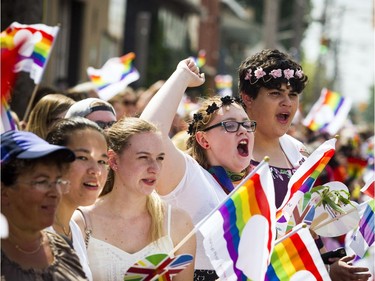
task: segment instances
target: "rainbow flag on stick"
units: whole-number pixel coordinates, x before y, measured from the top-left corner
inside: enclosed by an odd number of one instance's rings
[[[365,202],[360,205],[360,214],[361,218],[357,229],[353,233],[351,237],[351,241],[349,244],[350,248],[361,258],[365,255],[369,247],[373,246],[375,239],[375,214],[374,216],[375,208],[375,203],[374,199],[372,199],[366,202]]]
[[[343,125],[351,108],[352,103],[350,98],[341,96],[339,93],[331,91],[325,88],[321,91],[321,95],[317,102],[315,103],[309,113],[303,121],[303,125],[307,126],[310,130],[315,131],[326,132],[331,135],[335,135]]]
[[[6,30],[1,33],[1,50],[13,50],[20,42],[24,42],[22,46],[18,51],[19,58],[14,68],[14,72],[18,72],[22,71],[29,72],[31,78],[37,86],[40,82],[45,68],[54,42],[59,30],[58,26],[53,27],[42,24],[38,24],[26,25],[15,22],[13,22]]]
[[[125,89],[126,86],[133,82],[138,80],[140,76],[139,72],[137,70],[133,65],[133,61],[135,57],[135,53],[132,52],[118,58],[117,57],[109,59],[103,66],[101,69],[96,69],[92,67],[88,67],[87,72],[90,79],[95,85],[97,89],[99,97],[104,100],[108,100],[110,99],[121,91]]]
[[[298,226],[279,241],[277,241],[271,256],[271,260],[266,273],[265,281],[303,280],[317,280],[315,281],[331,280],[326,270],[320,254],[310,233],[307,227],[302,226]]]
[[[270,172],[268,162],[261,165],[257,171],[243,183],[230,193],[228,197],[214,213],[201,225],[199,229],[204,238],[203,244],[212,264],[221,280],[259,280],[263,279],[269,262],[270,253],[272,252],[275,235],[275,231],[274,220],[275,216],[274,193],[273,181]]]
[[[283,223],[288,221],[293,212],[294,209],[300,200],[306,193],[310,191],[313,185],[317,178],[335,153],[335,149],[336,137],[326,141],[317,148],[306,160],[297,170],[290,179],[288,186],[288,190],[283,202],[277,211],[276,215],[276,219]]]

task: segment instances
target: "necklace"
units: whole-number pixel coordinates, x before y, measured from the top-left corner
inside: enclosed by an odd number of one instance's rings
[[[15,244],[15,248],[20,252],[24,254],[31,255],[37,253],[41,248],[41,247],[43,244],[44,238],[43,240],[43,235],[41,235],[40,240],[40,242],[38,246],[35,250],[29,251],[23,249],[17,244]]]
[[[56,221],[55,221],[58,226],[62,229],[65,236],[69,238],[70,238],[71,234],[71,229],[69,225],[68,226],[68,230],[66,230],[65,226],[62,225],[59,220],[57,216],[56,217]]]

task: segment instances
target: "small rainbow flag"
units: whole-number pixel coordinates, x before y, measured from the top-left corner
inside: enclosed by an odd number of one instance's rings
[[[135,53],[131,52],[119,58],[111,58],[105,63],[101,69],[96,69],[92,67],[88,67],[87,72],[89,77],[92,82],[97,88],[99,97],[104,100],[108,100],[123,90],[126,86],[135,81],[139,79],[140,76],[139,73],[132,63],[135,57]]]
[[[204,50],[200,50],[198,53],[198,57],[189,57],[194,60],[194,61],[198,68],[199,67],[203,67],[206,63],[206,51]]]
[[[275,237],[274,217],[275,211],[273,182],[268,163],[265,163],[244,184],[235,189],[221,205],[203,224],[199,229],[204,238],[203,244],[212,264],[221,280],[261,280],[266,272]]]
[[[217,92],[217,94],[221,96],[221,97],[228,96],[226,95],[232,96],[233,92],[232,94],[233,77],[230,75],[216,75],[215,77],[215,81]]]
[[[15,130],[17,129],[15,123],[11,114],[11,111],[7,101],[2,97],[1,100],[1,116],[0,129],[0,133],[2,133],[11,130]]]
[[[361,204],[360,216],[361,216],[359,224],[357,230],[352,233],[351,240],[349,244],[350,248],[360,257],[364,257],[369,247],[373,246],[375,239],[375,214],[374,216],[375,208],[375,200],[373,199],[368,201]]]
[[[307,227],[305,227],[292,234],[276,244],[271,256],[271,261],[266,273],[265,281],[304,280],[314,280],[318,281],[323,280],[331,280],[326,270],[320,254],[310,233]]]
[[[343,125],[351,108],[352,103],[350,98],[341,96],[338,92],[334,92],[324,88],[321,93],[321,95],[317,102],[315,103],[309,113],[303,121],[302,123],[311,130],[314,131],[326,132],[334,136]]]
[[[30,73],[30,77],[34,80],[35,84],[39,84],[40,82],[50,54],[56,36],[59,30],[58,26],[53,27],[42,24],[38,24],[26,25],[13,22],[6,30],[1,33],[1,50],[11,50],[21,42],[24,41],[23,46],[18,50],[19,58],[14,68],[14,72],[26,71]]]
[[[303,198],[304,194],[310,191],[313,185],[317,178],[335,153],[335,149],[336,137],[326,141],[317,148],[306,160],[297,170],[290,179],[288,186],[288,190],[283,202],[277,211],[276,216],[277,221],[281,218],[286,221],[288,221],[300,199]]]

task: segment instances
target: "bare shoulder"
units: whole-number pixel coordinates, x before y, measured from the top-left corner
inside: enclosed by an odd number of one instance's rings
[[[76,210],[74,212],[72,216],[72,219],[77,223],[83,233],[87,225],[87,220],[90,212],[92,208],[91,207],[80,207]]]
[[[183,236],[189,233],[193,228],[193,223],[191,218],[189,214],[184,210],[179,208],[173,207],[172,206],[171,217],[171,222],[172,234],[173,232],[177,234],[179,235],[177,236]]]

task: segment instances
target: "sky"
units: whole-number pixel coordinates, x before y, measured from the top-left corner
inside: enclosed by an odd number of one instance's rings
[[[312,0],[313,5],[312,18],[317,20],[321,17],[325,1],[328,1],[329,5],[325,30],[323,31],[322,26],[319,22],[313,22],[309,27],[305,35],[303,46],[307,61],[316,62],[319,52],[319,44],[322,31],[334,41],[338,42],[338,76],[333,90],[338,92],[346,97],[350,97],[354,103],[358,103],[367,102],[370,94],[375,94],[369,90],[370,86],[374,84],[374,42],[373,8],[374,0]],[[332,76],[334,67],[334,58],[332,53],[328,53],[326,59],[328,73]]]

